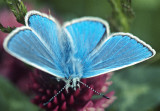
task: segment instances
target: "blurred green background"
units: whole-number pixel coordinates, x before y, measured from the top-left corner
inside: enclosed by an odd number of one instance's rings
[[[147,61],[131,67],[118,71],[114,72],[114,74],[112,78],[113,84],[108,90],[115,90],[115,94],[117,98],[116,101],[105,111],[160,111],[160,0],[133,0],[131,5],[130,2],[132,0],[25,0],[26,3],[31,4],[34,8],[32,9],[39,10],[42,8],[49,10],[50,8],[51,13],[62,21],[71,20],[72,18],[76,18],[84,16],[93,16],[100,17],[106,20],[110,23],[111,32],[123,31],[124,32],[130,32],[137,36],[144,41],[149,44],[155,49],[157,53],[155,57]],[[5,101],[8,105],[15,106],[12,104],[8,103],[11,98],[7,97],[7,102],[3,95],[5,90],[7,92],[6,88],[9,88],[8,91],[13,90],[17,91],[12,85],[3,89],[3,84],[11,84],[0,78],[0,107],[5,107]],[[35,108],[35,107],[28,103],[30,101],[23,96],[19,97],[21,101],[28,101],[24,106],[29,105]],[[0,0],[0,7],[2,8],[6,7],[6,6],[3,0]],[[26,111],[35,111],[35,110],[27,109]],[[23,110],[27,108],[22,106],[21,106]],[[12,98],[13,100],[16,99],[18,98]]]

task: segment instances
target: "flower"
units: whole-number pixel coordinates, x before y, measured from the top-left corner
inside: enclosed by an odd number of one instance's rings
[[[91,102],[91,100],[87,102],[83,108],[78,109],[78,111],[104,111],[104,109],[108,107],[112,102],[115,102],[113,101],[117,98],[114,96],[112,95],[114,95],[114,91],[111,92],[105,95],[111,98],[108,100],[105,99],[107,98],[101,98],[96,100],[92,100]]]
[[[69,88],[69,91],[64,90],[50,102],[45,106],[43,104],[45,103],[52,97],[60,90],[64,87],[65,83],[63,81],[59,81],[54,77],[50,75],[37,70],[35,70],[33,74],[32,72],[30,75],[31,79],[30,89],[31,88],[35,94],[35,96],[32,100],[33,103],[36,104],[47,111],[70,111],[74,110],[83,111],[89,111],[89,109],[95,109],[95,111],[98,109],[104,110],[104,108],[106,108],[115,100],[114,93],[113,91],[105,95],[109,97],[111,98],[109,99],[104,98],[96,99],[92,100],[92,97],[96,95],[98,95],[85,86],[81,84],[80,86],[81,87],[74,91],[72,88]],[[95,90],[101,93],[105,93],[108,89],[108,88],[112,83],[111,81],[107,81],[111,78],[112,73],[109,73],[95,77],[86,79],[82,79],[81,81],[89,86]]]

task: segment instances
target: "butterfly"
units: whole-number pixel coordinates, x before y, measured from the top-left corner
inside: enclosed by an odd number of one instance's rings
[[[114,71],[130,66],[146,60],[154,56],[156,52],[147,44],[141,40],[137,37],[129,33],[125,33],[121,32],[110,34],[109,26],[107,22],[99,18],[93,17],[84,17],[67,22],[62,25],[59,24],[57,20],[50,15],[47,15],[37,11],[29,11],[25,17],[25,22],[26,26],[24,26],[17,28],[12,32],[8,36],[4,42],[4,47],[7,52],[18,59],[32,66],[59,78],[60,78],[66,82],[65,88],[71,87],[75,89],[79,84],[76,83],[83,78],[89,78],[100,75],[106,73]],[[70,85],[71,81],[73,83]]]

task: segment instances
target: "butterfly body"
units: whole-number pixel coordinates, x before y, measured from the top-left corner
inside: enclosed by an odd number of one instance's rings
[[[25,20],[26,26],[21,27],[16,29],[5,39],[4,46],[5,50],[12,55],[17,58],[28,64],[33,66],[39,69],[65,81],[67,85],[66,88],[71,87],[75,89],[78,86],[77,81],[80,81],[81,78],[89,78],[120,69],[133,65],[148,59],[155,55],[155,50],[150,46],[135,36],[129,33],[124,33],[122,32],[110,34],[109,31],[109,26],[107,22],[99,18],[93,17],[85,17],[78,19],[73,20],[65,23],[61,26],[54,18],[45,14],[35,11],[31,11],[26,14]],[[69,84],[72,83],[72,85]]]
[[[79,85],[78,80],[79,82],[82,77],[83,73],[82,69],[83,67],[80,60],[78,59],[76,59],[72,57],[72,59],[67,62],[65,66],[71,66],[66,68],[66,72],[63,73],[65,73],[69,76],[66,76],[64,80],[66,83],[67,84],[68,84],[66,88],[67,89],[70,87],[74,88],[76,90],[77,85],[79,88]]]

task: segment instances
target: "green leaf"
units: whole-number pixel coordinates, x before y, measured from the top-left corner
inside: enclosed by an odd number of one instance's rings
[[[5,78],[1,77],[0,78],[0,110],[3,111],[38,111],[41,109],[37,107],[30,102],[29,98],[28,98],[23,94],[14,86],[7,80]]]
[[[113,91],[114,89],[116,93],[115,94],[117,97],[117,99],[110,108],[111,111],[113,110],[118,111],[146,111],[150,109],[151,109],[160,103],[160,96],[159,98],[160,90],[159,86],[160,84],[160,68],[158,67],[147,67],[137,66],[139,67],[134,67],[123,70],[115,73],[112,77],[113,85],[111,86]]]

